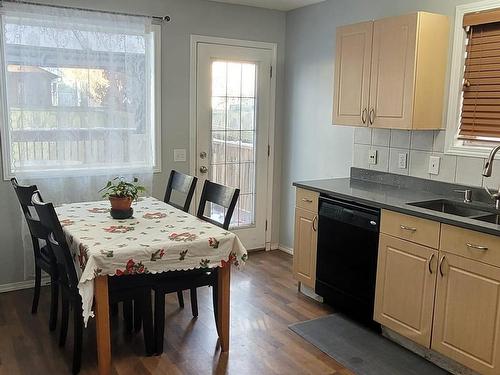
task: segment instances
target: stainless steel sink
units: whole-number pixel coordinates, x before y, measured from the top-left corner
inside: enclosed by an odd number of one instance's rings
[[[495,224],[500,225],[500,214],[491,214],[486,216],[476,217],[475,219],[486,222]]]
[[[468,204],[444,199],[439,199],[437,200],[426,201],[420,202],[408,203],[409,205],[427,209],[448,214],[452,214],[458,216],[471,218],[474,217],[485,217],[490,214],[488,211],[482,210],[478,208],[472,207]]]

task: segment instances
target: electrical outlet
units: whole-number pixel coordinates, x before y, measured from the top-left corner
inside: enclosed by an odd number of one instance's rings
[[[174,162],[185,162],[186,160],[186,149],[174,149]]]
[[[377,164],[377,150],[369,150],[368,155],[368,164],[375,165]]]
[[[407,167],[407,153],[399,153],[398,161],[398,165],[399,169],[406,169]]]
[[[435,175],[438,175],[439,173],[440,161],[440,157],[435,156],[431,156],[429,160],[429,166],[428,173]]]

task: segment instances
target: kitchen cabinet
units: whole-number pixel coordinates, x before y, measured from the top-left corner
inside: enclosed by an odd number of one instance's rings
[[[334,105],[333,123],[337,125],[367,126],[381,128],[426,130],[443,128],[444,85],[447,64],[449,23],[447,16],[423,12],[419,12],[408,15],[387,18],[338,28],[336,42]]]
[[[370,21],[341,27],[337,28],[336,39],[335,88],[334,112],[333,116],[335,124],[367,126],[368,115],[370,75],[373,23]]]
[[[379,249],[374,316],[376,321],[426,347],[430,345],[436,278],[436,270],[438,251],[381,233]]]
[[[293,273],[296,280],[314,290],[315,285],[317,242],[318,208],[318,194],[314,192],[298,188],[296,195],[295,224],[293,263]]]
[[[374,319],[383,325],[425,347],[437,352],[481,374],[490,375],[500,374],[500,237],[397,213],[383,210],[382,214],[377,273]],[[436,229],[439,234],[436,238]]]
[[[442,253],[440,257],[440,273],[438,277],[436,299],[434,313],[434,323],[431,348],[452,359],[484,375],[500,374],[500,268],[489,265],[452,254]],[[496,250],[500,250],[500,241],[499,246]]]

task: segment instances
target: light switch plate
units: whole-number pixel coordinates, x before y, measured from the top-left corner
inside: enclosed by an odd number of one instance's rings
[[[435,175],[438,175],[439,173],[440,161],[440,157],[436,156],[431,156],[429,160],[429,168],[428,173]]]
[[[186,149],[174,149],[174,162],[185,162],[186,160]]]
[[[398,165],[399,169],[406,169],[407,167],[407,158],[408,154],[406,153],[399,153],[398,161]]]
[[[368,164],[375,165],[377,164],[377,150],[369,150],[368,155]]]

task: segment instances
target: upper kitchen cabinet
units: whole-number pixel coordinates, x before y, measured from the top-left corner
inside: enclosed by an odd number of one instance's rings
[[[337,28],[336,39],[335,89],[333,120],[335,124],[363,126],[367,126],[368,116],[370,73],[372,46],[373,22],[370,21],[352,25],[345,26]]]
[[[443,128],[444,87],[448,52],[448,36],[449,28],[448,17],[424,12],[419,12],[409,15],[394,17],[337,28],[334,105],[333,123],[337,125],[367,126],[381,128],[430,130]]]

